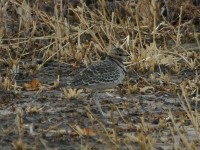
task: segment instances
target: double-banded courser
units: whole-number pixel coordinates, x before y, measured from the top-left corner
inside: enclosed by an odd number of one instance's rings
[[[103,111],[99,102],[97,98],[97,93],[102,90],[114,88],[116,86],[121,83],[125,76],[126,70],[125,66],[124,66],[123,62],[128,55],[126,51],[121,48],[116,47],[112,49],[108,52],[108,53],[105,60],[99,61],[92,64],[86,68],[76,75],[70,85],[71,87],[85,89],[92,89],[92,96],[99,110],[104,117],[108,117],[108,113],[103,112]]]

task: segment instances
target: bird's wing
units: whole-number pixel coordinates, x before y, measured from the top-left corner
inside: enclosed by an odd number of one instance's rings
[[[73,82],[72,80],[71,86],[78,87],[91,86],[89,85],[100,84],[98,83],[102,84],[112,82],[118,80],[118,79],[120,75],[119,71],[116,69],[118,69],[117,65],[112,63],[113,62],[107,61],[102,61],[94,63],[87,68],[83,69],[80,73],[75,76]]]

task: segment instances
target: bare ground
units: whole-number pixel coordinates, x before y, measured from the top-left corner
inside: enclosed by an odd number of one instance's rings
[[[21,137],[23,143],[27,145],[28,149],[36,148],[37,149],[44,149],[44,147],[48,149],[79,149],[83,148],[90,149],[107,149],[111,148],[118,149],[140,149],[141,145],[129,139],[132,135],[138,136],[142,133],[147,135],[143,140],[149,136],[150,136],[156,149],[170,149],[174,146],[173,143],[175,137],[177,143],[181,142],[179,135],[173,135],[170,131],[173,125],[169,115],[170,110],[176,119],[176,122],[180,122],[180,126],[184,126],[185,135],[192,140],[198,142],[198,139],[195,134],[194,128],[192,127],[191,120],[187,119],[185,110],[183,109],[180,98],[166,90],[165,91],[159,88],[153,90],[150,88],[146,93],[124,94],[121,98],[120,95],[119,90],[109,91],[99,94],[99,99],[101,99],[101,103],[104,110],[108,111],[112,110],[112,117],[108,119],[103,118],[98,111],[92,100],[88,97],[89,91],[82,92],[81,97],[78,99],[71,100],[64,98],[62,90],[58,88],[56,89],[44,89],[40,91],[26,91],[24,88],[20,93],[16,94],[8,91],[1,91],[0,98],[0,116],[1,128],[0,132],[1,142],[0,140],[1,149],[12,149],[12,145],[17,145],[17,140]],[[52,85],[57,78],[58,72],[60,72],[61,86],[67,86],[71,79],[74,71],[67,65],[61,65],[51,62],[45,66],[37,76],[41,83],[47,85]],[[88,128],[96,134],[94,135],[78,135],[77,126],[81,128],[81,129]],[[21,74],[16,81],[21,85],[28,82],[28,79]],[[173,75],[173,83],[179,83],[185,76],[180,74],[181,75]],[[195,72],[191,70],[189,70],[183,73],[188,77],[192,77],[194,73],[200,73],[200,71]],[[139,79],[139,76],[135,74],[128,74],[129,78],[134,81]],[[159,83],[154,83],[154,87],[160,86]],[[194,110],[196,105],[191,105]],[[143,75],[143,79],[149,75]],[[22,127],[17,127],[22,124]]]
[[[65,149],[69,150],[88,149],[92,150],[101,149],[144,149],[200,149],[200,138],[199,129],[200,125],[199,112],[200,63],[199,42],[199,28],[200,22],[199,1],[173,1],[169,2],[167,16],[160,16],[161,4],[151,5],[147,0],[123,1],[119,2],[109,1],[83,1],[74,0],[52,1],[48,0],[42,1],[24,1],[14,0],[10,1],[1,1],[0,6],[0,112],[0,149],[15,149],[19,150],[32,149]],[[82,68],[85,61],[89,62],[102,59],[110,46],[118,44],[123,45],[130,55],[126,62],[127,74],[123,84],[116,88],[99,93],[99,97],[103,110],[111,113],[111,117],[107,119],[102,117],[98,111],[90,95],[90,91],[84,90],[80,93],[68,86],[74,75]],[[35,81],[36,87],[28,87],[32,81]],[[62,88],[68,89],[66,94]]]

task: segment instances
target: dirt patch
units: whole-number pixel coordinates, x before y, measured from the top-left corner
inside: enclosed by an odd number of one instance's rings
[[[199,149],[199,103],[200,69],[199,36],[199,3],[191,1],[186,2],[178,1],[169,4],[163,3],[154,6],[146,0],[138,1],[105,2],[101,1],[45,1],[20,1],[15,0],[1,2],[0,17],[1,21],[0,38],[0,149],[87,149],[183,149]],[[68,86],[77,72],[94,62],[105,58],[107,51],[113,46],[124,46],[130,56],[125,63],[128,72],[123,83],[114,89],[109,89],[99,93],[98,97],[104,111],[112,113],[110,118],[103,118],[99,112],[90,95],[90,91],[72,89]],[[168,13],[160,15],[161,8],[168,8]],[[176,13],[176,17],[170,16]],[[195,12],[192,16],[190,12]]]

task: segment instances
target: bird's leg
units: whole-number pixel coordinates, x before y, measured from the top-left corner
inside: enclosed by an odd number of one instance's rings
[[[95,102],[95,103],[99,110],[102,115],[107,118],[108,116],[109,118],[110,114],[103,112],[103,111],[100,104],[98,99],[97,96],[98,91],[94,91],[96,92],[93,92],[93,98]]]

